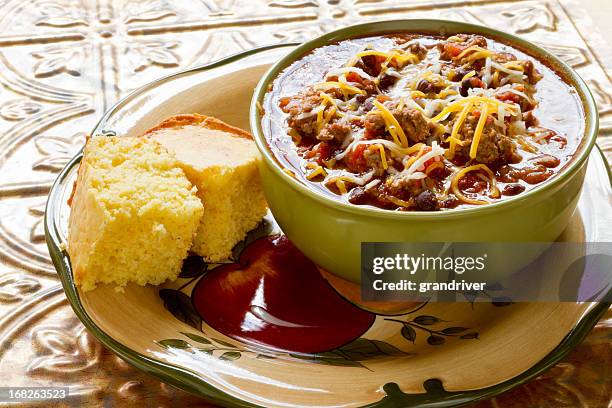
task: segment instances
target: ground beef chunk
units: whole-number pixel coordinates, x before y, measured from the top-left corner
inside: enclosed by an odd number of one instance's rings
[[[385,122],[382,115],[380,111],[376,110],[370,110],[365,117],[365,123],[364,123],[366,131],[369,134],[373,137],[381,137],[385,130]]]
[[[427,80],[426,79],[422,79],[420,80],[419,80],[416,86],[417,90],[427,95],[440,93],[439,92],[443,89],[444,89],[445,85],[439,83],[435,83]]]
[[[374,55],[362,56],[359,62],[357,62],[356,67],[360,68],[371,76],[378,77],[382,70],[382,64],[386,61],[386,56]],[[405,46],[405,51],[416,55],[419,60],[422,60],[427,54],[427,49],[419,44],[417,43],[413,43],[406,47]],[[388,62],[388,67],[400,69],[410,62],[401,63],[395,58]]]
[[[362,77],[358,74],[353,72],[346,73],[346,80],[356,87],[363,90],[368,94],[373,94],[378,92],[376,85],[372,80]],[[338,81],[338,77],[333,77],[327,77],[327,80],[334,81]],[[337,97],[341,98],[344,96],[340,93]]]
[[[316,114],[310,114],[310,112],[321,104],[321,99],[319,95],[319,91],[312,89],[308,89],[307,91],[298,93],[298,94],[289,98],[283,98],[280,102],[280,106],[283,111],[289,115],[287,119],[288,126],[294,130],[303,137],[315,137],[317,134],[317,118]]]
[[[318,140],[325,141],[330,141],[332,140],[339,144],[341,144],[344,140],[351,132],[351,126],[341,121],[338,121],[333,123],[327,124],[316,137]]]
[[[418,42],[415,42],[410,44],[410,45],[406,47],[406,50],[415,55],[420,59],[418,60],[422,60],[427,56],[428,50]]]
[[[448,61],[455,59],[463,50],[475,45],[483,48],[487,48],[487,41],[483,36],[475,35],[459,34],[454,37],[461,41],[448,41],[437,44],[437,46],[440,52],[440,59]]]
[[[374,145],[369,145],[363,152],[363,156],[365,160],[366,166],[369,170],[373,169],[376,176],[382,176],[385,172],[381,155],[378,146]],[[387,157],[387,161],[389,160]]]
[[[535,67],[532,61],[528,60],[522,60],[518,62],[523,68],[524,73],[528,79],[530,84],[535,84],[542,79],[542,75]]]
[[[404,131],[407,137],[413,142],[423,142],[430,136],[433,130],[433,126],[428,122],[421,112],[416,109],[407,107],[403,107],[401,110],[396,108],[391,111]]]
[[[387,193],[400,199],[405,200],[418,196],[424,189],[421,180],[415,180],[407,177],[401,172],[388,177],[385,183],[385,189]]]
[[[539,122],[532,110],[525,112],[522,113],[522,117],[525,123],[525,127],[528,128],[535,127],[533,126],[538,126]]]
[[[517,161],[516,152],[516,145],[509,137],[505,135],[495,126],[491,117],[488,117],[479,142],[475,160],[480,163],[488,164],[495,163],[511,163]],[[464,160],[469,160],[469,156],[470,146],[473,139],[479,116],[471,114],[467,117],[461,129],[462,140],[468,140],[471,142],[464,146],[457,145],[456,156]]]
[[[503,64],[511,61],[515,61],[517,59],[516,56],[510,53],[502,52],[498,52],[494,54],[493,54],[491,58],[494,62],[496,62],[500,64]]]
[[[432,133],[434,128],[417,109],[406,107],[399,109],[395,106],[388,109],[398,122],[409,140],[414,143],[425,141]],[[385,128],[385,122],[381,112],[377,110],[371,110],[366,116],[365,128],[372,136],[381,135]]]

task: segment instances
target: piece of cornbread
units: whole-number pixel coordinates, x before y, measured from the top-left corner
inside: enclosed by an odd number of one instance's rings
[[[198,196],[203,202],[204,214],[191,250],[210,262],[217,262],[230,257],[233,246],[244,238],[247,232],[257,226],[267,211],[267,205],[260,184],[258,166],[260,155],[249,133],[214,118],[196,114],[184,114],[171,117],[145,133],[145,137],[155,140],[174,153],[189,180],[198,188]]]
[[[196,190],[187,178],[174,157],[162,146],[153,140],[131,137],[95,137],[89,139],[85,147],[71,203],[69,222],[68,249],[76,283],[85,291],[95,288],[98,283],[110,283],[123,286],[132,281],[141,285],[161,283],[168,279],[176,279],[189,249],[203,213],[202,204],[195,194]]]

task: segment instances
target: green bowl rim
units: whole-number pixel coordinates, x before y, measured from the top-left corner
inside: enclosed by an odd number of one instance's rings
[[[396,219],[413,219],[430,220],[479,215],[517,206],[560,185],[577,172],[588,157],[595,143],[599,127],[597,107],[592,94],[585,82],[570,66],[550,52],[520,37],[481,25],[440,19],[398,19],[371,22],[348,26],[333,31],[301,44],[274,64],[263,76],[256,87],[252,98],[249,117],[251,130],[258,148],[266,163],[276,175],[294,190],[328,207],[362,216]],[[260,108],[269,86],[285,68],[302,56],[314,49],[333,42],[364,35],[390,34],[400,32],[410,32],[410,24],[431,27],[420,31],[430,33],[442,32],[449,34],[465,32],[486,35],[506,42],[510,45],[516,45],[522,51],[564,72],[567,81],[575,87],[578,92],[585,115],[584,135],[578,147],[577,154],[551,179],[522,194],[499,201],[481,206],[434,212],[399,212],[341,202],[316,191],[286,173],[271,152],[262,130]]]
[[[68,254],[62,247],[58,226],[55,219],[56,209],[61,200],[60,187],[74,166],[79,163],[83,153],[79,152],[62,170],[51,188],[46,206],[44,220],[46,242],[53,262],[70,305],[81,322],[104,346],[135,367],[161,380],[190,393],[220,403],[235,407],[259,407],[216,388],[195,374],[185,369],[144,355],[123,345],[101,329],[88,314],[81,302],[78,292],[74,283]],[[570,350],[580,343],[609,308],[611,303],[598,303],[582,316],[554,349],[528,370],[499,384],[480,389],[447,393],[403,394],[383,397],[380,401],[367,405],[368,408],[405,407],[408,399],[416,402],[411,406],[444,407],[463,405],[492,397],[528,381],[548,369],[568,354]],[[282,44],[254,49],[234,55],[210,64],[173,74],[146,85],[143,89],[172,78],[179,77],[188,72],[209,70],[241,59],[255,53],[292,44]],[[106,113],[96,127],[99,132],[111,114],[131,98],[141,93],[137,90],[124,98]],[[612,186],[612,172],[607,168],[609,180]],[[605,157],[598,147],[599,153],[605,161]]]

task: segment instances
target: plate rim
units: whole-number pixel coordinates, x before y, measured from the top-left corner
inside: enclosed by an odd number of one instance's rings
[[[61,241],[54,216],[56,207],[60,203],[59,187],[74,166],[78,164],[82,156],[82,148],[64,167],[51,187],[46,204],[44,220],[45,236],[50,255],[59,277],[64,291],[71,307],[81,322],[104,346],[135,367],[158,379],[197,396],[228,406],[239,407],[261,407],[215,387],[197,375],[181,367],[148,357],[122,344],[103,331],[90,317],[82,304],[72,276],[69,257]],[[498,395],[530,380],[558,362],[582,341],[612,304],[604,302],[596,304],[582,316],[554,349],[526,371],[502,382],[488,387],[472,390],[448,392],[436,384],[423,384],[427,392],[418,394],[403,393],[395,383],[383,384],[383,390],[388,394],[379,401],[363,406],[363,408],[418,406],[425,404],[429,407],[438,407],[461,406]],[[295,42],[260,47],[237,53],[211,63],[183,70],[157,79],[133,91],[113,105],[105,112],[92,131],[92,135],[101,133],[109,117],[121,106],[151,87],[190,73],[214,69],[264,51],[284,47],[296,46]],[[597,143],[596,148],[605,163],[608,162]],[[607,165],[608,178],[612,186],[612,172]]]

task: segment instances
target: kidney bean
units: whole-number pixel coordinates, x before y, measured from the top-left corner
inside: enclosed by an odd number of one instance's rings
[[[529,160],[533,163],[549,168],[553,168],[557,167],[560,163],[560,159],[554,156],[547,154],[542,154],[531,159]]]
[[[505,186],[502,192],[503,195],[509,196],[513,196],[519,194],[525,190],[525,188],[523,185],[516,183],[512,183]]]
[[[435,193],[429,190],[425,190],[415,197],[415,201],[416,205],[419,210],[426,211],[432,211],[437,209],[437,204],[438,202]]]
[[[417,90],[427,94],[434,92],[435,92],[435,88],[433,84],[427,80],[425,79],[421,79],[417,84]]]
[[[398,78],[394,76],[390,75],[385,75],[380,79],[379,86],[380,89],[386,89],[390,87],[396,82]]]
[[[523,178],[524,181],[530,184],[537,184],[542,182],[548,179],[553,173],[553,172],[549,170],[546,170],[542,171],[536,171],[528,172]]]
[[[504,166],[501,166],[498,172],[497,180],[498,180],[505,183],[509,183],[516,182],[517,180],[516,170],[510,166],[506,165],[502,165]]]
[[[468,95],[468,90],[474,88],[483,88],[484,84],[479,78],[474,76],[466,79],[461,82],[461,85],[460,94],[465,97]]]
[[[368,195],[363,188],[360,187],[356,187],[351,190],[350,191],[348,197],[348,201],[353,204],[365,204],[367,201]]]

